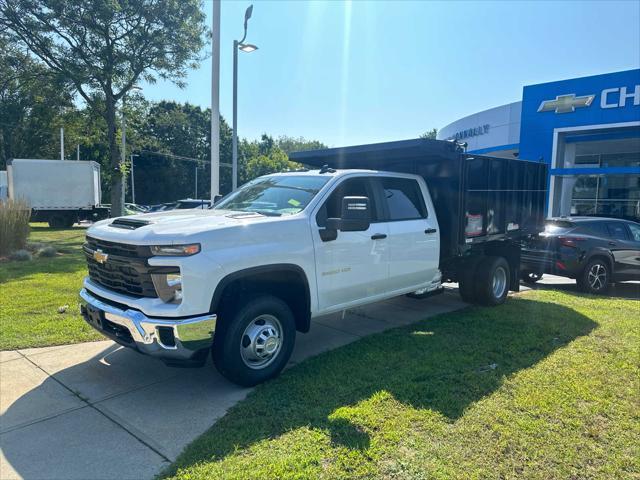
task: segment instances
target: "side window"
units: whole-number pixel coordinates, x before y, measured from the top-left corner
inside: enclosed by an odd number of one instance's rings
[[[427,218],[426,206],[420,189],[417,181],[411,179],[382,177],[382,185],[389,216],[389,221],[405,220]]]
[[[357,178],[346,179],[335,188],[318,212],[316,216],[316,221],[318,226],[322,227],[326,226],[326,218],[339,218],[341,214],[342,202],[342,198],[346,196],[365,196],[369,198],[372,217],[374,223],[378,218],[377,210],[369,178],[365,177],[355,177]]]
[[[630,230],[632,235],[632,239],[637,242],[640,242],[640,225],[635,224],[631,223],[628,223],[627,226],[628,226]]]
[[[621,240],[629,240],[626,229],[623,223],[619,222],[612,222],[607,224],[608,229],[610,237],[614,239]]]
[[[585,233],[601,237],[605,237],[605,238],[610,236],[606,223],[601,221],[597,221],[595,222],[590,222],[586,225],[587,229]]]

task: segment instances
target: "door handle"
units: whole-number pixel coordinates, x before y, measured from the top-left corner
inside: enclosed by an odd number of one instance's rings
[[[612,246],[616,246],[616,243],[614,242],[608,242],[608,245]]]
[[[383,239],[387,237],[387,235],[386,234],[382,234],[378,233],[371,236],[371,239],[374,240]]]
[[[437,229],[433,228],[429,228],[424,231],[425,234],[432,234],[437,232]]]

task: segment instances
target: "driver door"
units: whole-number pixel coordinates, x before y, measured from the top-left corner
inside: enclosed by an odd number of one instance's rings
[[[359,303],[363,303],[369,298],[385,292],[388,277],[389,261],[388,238],[388,228],[386,223],[380,221],[380,206],[375,197],[370,176],[347,177],[336,186],[317,212],[315,220],[311,222],[315,253],[317,286],[320,311],[337,310]],[[339,218],[342,198],[346,196],[365,196],[369,198],[372,217],[368,230],[357,232],[338,231],[335,239],[327,238],[322,232],[326,227],[326,218]]]

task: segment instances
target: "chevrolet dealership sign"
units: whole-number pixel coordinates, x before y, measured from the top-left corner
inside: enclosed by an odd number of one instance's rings
[[[566,94],[562,95],[558,95],[555,99],[542,101],[537,111],[540,112],[547,112],[552,111],[556,113],[566,113],[575,112],[576,108],[590,107],[595,98],[595,94],[580,96],[576,96],[576,94]],[[640,85],[636,85],[633,92],[628,92],[627,87],[609,88],[602,90],[600,94],[600,108],[604,109],[625,107],[628,99],[632,99],[634,107],[640,105]]]

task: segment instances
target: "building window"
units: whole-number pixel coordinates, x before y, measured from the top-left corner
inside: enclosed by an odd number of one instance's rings
[[[640,175],[606,175],[592,176],[580,175],[575,177],[571,201],[571,215],[594,215],[636,219],[640,219]]]

